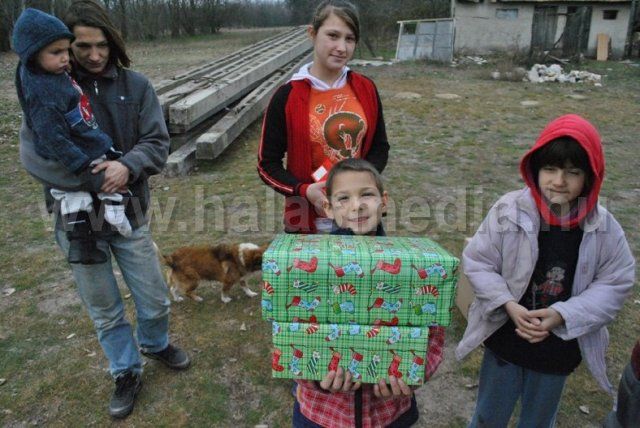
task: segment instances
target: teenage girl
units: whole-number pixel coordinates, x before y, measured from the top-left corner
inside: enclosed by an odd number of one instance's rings
[[[322,209],[325,199],[323,178],[332,165],[345,158],[362,158],[371,162],[380,173],[386,166],[389,148],[379,94],[373,82],[362,75],[350,70],[347,64],[352,57],[360,36],[359,19],[355,7],[347,1],[324,1],[317,8],[308,32],[313,44],[313,62],[305,65],[285,84],[279,88],[272,98],[265,114],[258,156],[258,173],[264,182],[286,197],[284,216],[285,231],[295,233],[329,232],[332,224]]]

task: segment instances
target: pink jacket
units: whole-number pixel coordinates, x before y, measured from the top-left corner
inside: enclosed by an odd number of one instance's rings
[[[482,343],[508,320],[508,316],[502,305],[511,300],[519,301],[526,291],[538,257],[538,234],[540,227],[540,215],[530,189],[526,189],[505,194],[491,209],[470,243],[463,252],[464,271],[475,291],[476,297],[469,310],[467,328],[456,350],[457,359],[461,359]],[[579,255],[570,300],[551,305],[566,320],[564,325],[553,330],[554,335],[566,340],[577,338],[583,359],[594,377],[602,388],[611,393],[612,387],[606,375],[605,352],[608,346],[609,336],[605,326],[613,320],[631,290],[635,279],[635,261],[631,253],[622,228],[610,213],[600,205],[596,205],[582,223],[584,234],[579,250]]]

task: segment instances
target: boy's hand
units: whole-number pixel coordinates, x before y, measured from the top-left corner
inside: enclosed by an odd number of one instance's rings
[[[531,343],[535,343],[544,340],[549,334],[549,332],[540,328],[542,322],[540,318],[532,315],[532,311],[528,310],[523,306],[514,301],[509,301],[504,306],[508,314],[516,326],[516,333],[521,337]]]
[[[127,187],[130,174],[129,170],[123,163],[116,161],[104,161],[93,168],[91,172],[95,174],[103,170],[105,171],[104,181],[100,191],[107,193],[115,193],[122,189]]]
[[[351,373],[347,370],[346,375],[343,367],[338,367],[337,371],[329,371],[320,383],[320,387],[325,390],[329,391],[333,393],[338,392],[345,392],[354,391],[361,387],[361,382],[353,382]]]
[[[323,203],[328,200],[325,193],[326,181],[311,184],[307,187],[306,196],[310,203],[315,207],[316,213],[322,217],[326,217],[327,215],[324,208]]]
[[[374,395],[379,398],[388,398],[392,397],[396,398],[405,397],[403,396],[410,397],[413,393],[413,389],[406,385],[402,379],[399,379],[394,376],[390,376],[388,380],[388,385],[384,379],[379,380],[378,383],[374,384],[373,387]]]

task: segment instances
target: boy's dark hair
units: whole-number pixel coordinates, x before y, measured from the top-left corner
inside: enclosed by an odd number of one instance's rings
[[[70,5],[63,20],[72,33],[75,26],[85,26],[98,28],[102,30],[109,44],[110,52],[109,59],[109,63],[124,67],[130,67],[131,61],[127,53],[124,41],[118,30],[109,17],[106,10],[98,3],[92,0],[77,0]]]
[[[574,167],[579,168],[585,172],[585,181],[582,195],[589,194],[593,181],[593,173],[588,155],[582,146],[575,140],[569,137],[561,137],[551,141],[533,153],[530,159],[530,166],[532,174],[536,181],[536,186],[538,181],[538,176],[540,169],[546,166],[552,166],[564,168],[568,162]]]
[[[358,13],[356,7],[348,1],[340,0],[325,0],[318,5],[313,16],[311,26],[316,34],[324,22],[332,13],[344,21],[354,34],[356,42],[358,42],[360,37],[360,26]]]
[[[335,164],[330,171],[326,183],[326,192],[327,198],[330,198],[332,194],[334,181],[336,176],[343,172],[351,171],[356,172],[369,172],[372,176],[375,182],[377,188],[381,195],[384,191],[384,188],[382,178],[380,174],[374,166],[369,162],[363,159],[355,158],[347,158]]]

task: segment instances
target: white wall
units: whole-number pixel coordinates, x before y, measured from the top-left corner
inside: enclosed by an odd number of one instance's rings
[[[626,40],[628,25],[630,17],[630,8],[629,4],[601,4],[599,5],[593,5],[592,12],[592,18],[589,37],[588,50],[587,55],[592,56],[596,56],[597,44],[597,33],[607,33],[611,38],[611,51],[613,58],[619,58],[623,55]],[[603,20],[603,10],[618,10],[618,12],[616,20]]]
[[[501,3],[490,3],[486,1],[480,4],[455,2],[455,51],[468,50],[481,54],[496,49],[509,49],[513,48],[524,49],[529,49],[531,40],[531,33],[533,14],[533,5],[516,5]],[[518,9],[518,15],[517,20],[497,19],[495,11],[499,9]]]
[[[491,3],[486,0],[482,3],[455,3],[455,51],[466,50],[480,54],[487,53],[492,50],[517,48],[529,50],[531,41],[533,16],[535,4]],[[592,16],[587,55],[596,56],[597,33],[606,33],[611,37],[612,57],[619,57],[623,54],[630,15],[630,9],[629,4],[592,4]],[[559,13],[554,41],[561,37],[566,21],[566,17],[561,15],[567,11],[567,4],[557,4]],[[505,9],[518,8],[518,20],[496,19],[496,12],[498,8]],[[603,10],[618,10],[617,20],[603,20]]]

